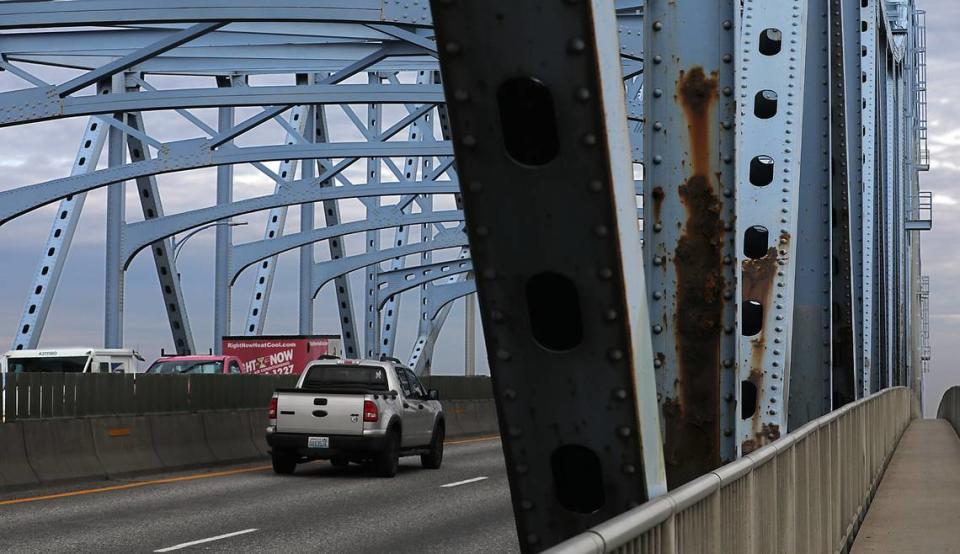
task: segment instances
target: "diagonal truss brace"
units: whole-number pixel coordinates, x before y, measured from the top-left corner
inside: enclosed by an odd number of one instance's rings
[[[63,198],[57,210],[53,224],[35,274],[32,286],[23,311],[12,346],[13,350],[32,349],[37,347],[50,309],[85,201],[86,191]],[[97,118],[90,118],[86,124],[70,175],[80,175],[94,170],[104,146],[109,126],[104,124]],[[109,80],[98,88],[98,95],[109,91]]]
[[[171,240],[161,239],[150,245],[154,260],[166,312],[177,355],[189,355],[196,352],[194,342],[174,256]],[[137,178],[136,185],[145,222],[164,216],[163,208],[155,176],[150,175]],[[135,135],[127,134],[127,142],[130,160],[133,164],[148,159],[149,153],[148,147]],[[127,124],[138,131],[144,131],[142,116],[139,112],[126,113]]]

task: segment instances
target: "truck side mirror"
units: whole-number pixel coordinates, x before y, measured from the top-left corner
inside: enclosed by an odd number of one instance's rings
[[[439,392],[438,390],[434,389],[429,389],[428,392],[428,396],[429,400],[438,400],[440,399]]]

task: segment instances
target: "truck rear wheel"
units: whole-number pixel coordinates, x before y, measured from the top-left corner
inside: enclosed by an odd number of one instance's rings
[[[445,432],[444,422],[438,421],[434,429],[433,436],[431,441],[429,453],[421,455],[421,463],[424,468],[429,469],[439,469],[442,463],[444,446]]]
[[[386,437],[384,450],[377,454],[374,463],[374,467],[377,475],[381,477],[391,478],[395,476],[397,472],[399,461],[400,439],[399,434],[395,431],[390,431]]]
[[[273,469],[276,474],[285,475],[294,474],[297,463],[297,458],[288,454],[277,454],[275,453],[271,455]]]

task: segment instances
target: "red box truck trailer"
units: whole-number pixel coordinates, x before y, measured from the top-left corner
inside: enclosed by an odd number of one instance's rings
[[[222,351],[224,356],[233,356],[241,360],[241,372],[245,374],[300,374],[309,362],[325,356],[342,356],[342,342],[339,335],[273,335],[271,336],[230,336],[222,338]]]

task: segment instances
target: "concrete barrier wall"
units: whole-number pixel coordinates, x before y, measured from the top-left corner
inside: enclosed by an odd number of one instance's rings
[[[23,429],[20,424],[11,423],[0,425],[0,490],[33,486],[39,484],[39,479],[27,459]]]
[[[34,420],[0,424],[0,493],[59,483],[116,478],[146,473],[263,460],[270,455],[265,439],[267,418],[265,409],[238,409],[192,413],[154,414],[138,416],[112,416]],[[489,435],[498,433],[496,414],[493,400],[444,400],[447,438]]]

